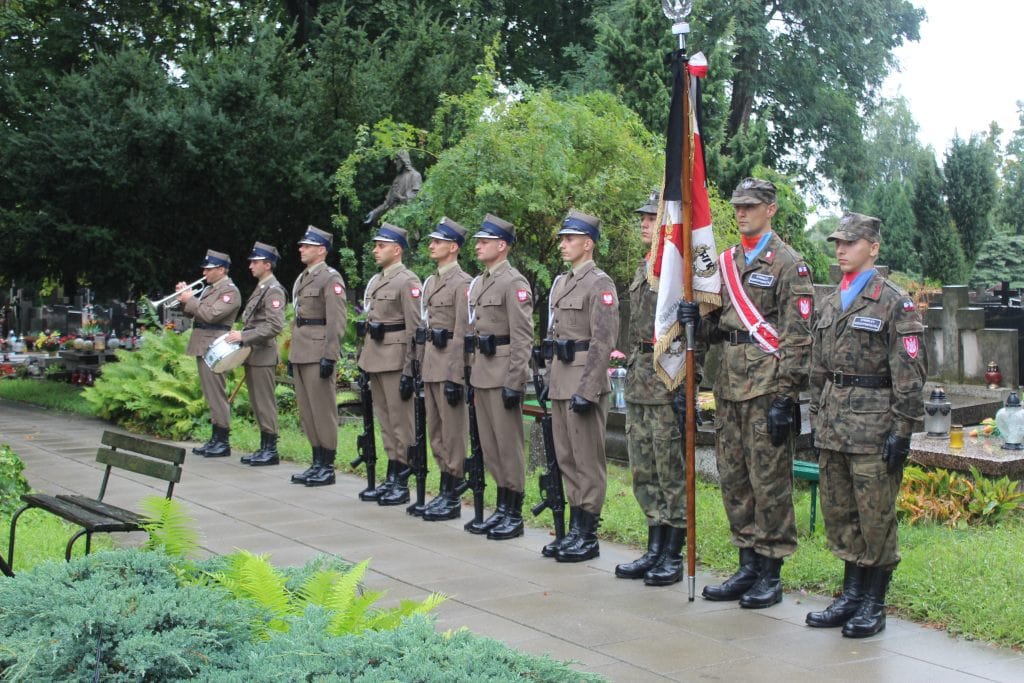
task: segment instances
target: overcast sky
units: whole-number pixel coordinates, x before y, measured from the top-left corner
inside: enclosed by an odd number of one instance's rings
[[[973,133],[987,131],[990,122],[994,120],[1005,130],[1001,139],[1004,146],[1013,130],[1020,126],[1015,101],[1024,99],[1024,63],[1021,57],[1021,32],[1024,27],[1024,3],[1020,0],[973,0],[966,2],[951,0],[912,0],[913,4],[924,9],[928,15],[920,28],[921,40],[905,44],[894,53],[901,63],[901,72],[890,75],[883,92],[888,96],[900,93],[907,99],[919,129],[918,136],[922,143],[934,147],[940,162],[955,133],[966,139]],[[955,95],[955,89],[965,88],[961,96]]]

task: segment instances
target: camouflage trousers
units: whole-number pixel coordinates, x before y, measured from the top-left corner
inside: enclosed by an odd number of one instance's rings
[[[886,464],[879,454],[850,454],[821,448],[819,457],[821,506],[829,548],[839,559],[855,563],[863,567],[894,568],[899,562],[897,520],[895,507],[902,480],[902,470],[896,474],[888,474]]]
[[[777,559],[785,557],[796,551],[797,539],[792,494],[792,436],[779,447],[772,446],[767,431],[767,413],[774,396],[769,394],[744,401],[729,401],[716,397],[716,458],[725,510],[729,521],[733,545],[742,548],[753,548],[759,555]]]
[[[629,461],[632,474],[634,496],[647,518],[648,526],[667,525],[679,528],[686,528],[686,488],[682,437],[678,420],[671,404],[650,405],[627,402],[626,423],[626,437]]]

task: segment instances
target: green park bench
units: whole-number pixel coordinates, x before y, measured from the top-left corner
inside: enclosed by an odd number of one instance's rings
[[[183,448],[106,430],[101,439],[102,446],[97,450],[96,461],[105,466],[98,496],[94,498],[80,495],[50,495],[35,493],[24,494],[21,498],[25,505],[17,511],[11,519],[8,561],[13,567],[16,526],[19,516],[28,509],[42,509],[82,528],[67,542],[65,557],[70,560],[74,544],[82,535],[86,536],[86,555],[90,551],[92,533],[132,532],[142,530],[143,517],[138,513],[103,502],[113,467],[168,482],[165,498],[171,499],[175,483],[180,481],[185,452]]]
[[[809,481],[811,493],[810,514],[810,534],[814,533],[816,518],[816,512],[817,492],[820,472],[818,463],[798,460],[793,460],[793,474],[795,478]]]

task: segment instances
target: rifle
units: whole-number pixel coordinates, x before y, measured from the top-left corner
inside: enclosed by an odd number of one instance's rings
[[[471,366],[466,365],[464,369],[466,402],[468,406],[470,446],[471,456],[464,459],[464,479],[455,486],[455,494],[460,497],[468,489],[473,490],[474,514],[474,520],[468,524],[481,524],[483,520],[484,508],[484,494],[486,483],[482,449],[479,432],[475,404],[475,393],[471,383]]]
[[[367,488],[359,493],[360,500],[370,502],[377,500],[375,480],[375,474],[377,457],[374,431],[373,402],[369,375],[364,371],[360,371],[357,382],[359,387],[363,419],[363,433],[358,436],[356,442],[358,457],[351,462],[350,466],[354,468],[365,462],[366,468]]]
[[[408,447],[408,471],[416,477],[416,501],[405,509],[408,514],[421,517],[425,508],[426,482],[428,471],[426,437],[426,420],[424,387],[419,359],[414,358],[412,364],[414,391],[414,409],[415,431],[414,443]]]
[[[542,500],[531,508],[532,515],[537,516],[547,509],[551,510],[553,518],[556,544],[565,537],[565,522],[564,518],[565,502],[562,475],[557,461],[553,435],[552,418],[547,406],[544,389],[544,382],[540,374],[540,368],[544,367],[544,359],[540,347],[534,347],[532,351],[533,365],[533,383],[542,412],[541,422],[546,460],[546,470],[537,477]]]

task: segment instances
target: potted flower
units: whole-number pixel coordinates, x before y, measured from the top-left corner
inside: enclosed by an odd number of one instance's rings
[[[54,356],[60,348],[61,338],[59,331],[54,331],[47,333],[43,333],[38,336],[35,342],[35,347],[37,351],[46,351],[50,356]]]

